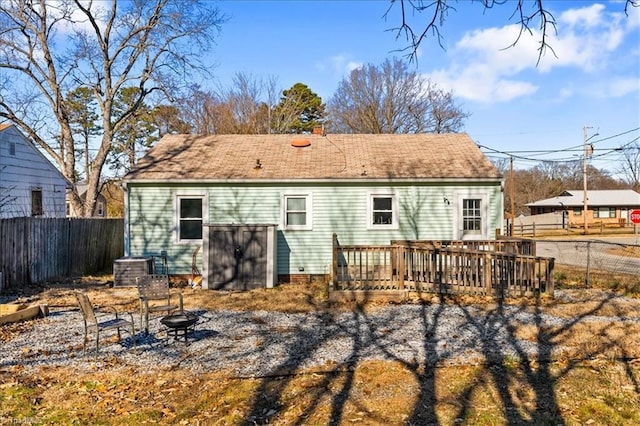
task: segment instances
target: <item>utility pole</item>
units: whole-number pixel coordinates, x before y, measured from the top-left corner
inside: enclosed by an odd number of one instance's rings
[[[510,158],[510,191],[511,217],[509,234],[510,238],[514,236],[515,208],[515,199],[514,201],[515,193],[514,171],[513,166],[513,155]]]
[[[593,154],[593,146],[587,144],[588,140],[598,135],[598,132],[587,139],[587,130],[592,128],[584,125],[583,130],[583,151],[584,149],[583,158],[583,218],[584,234],[587,235],[588,233],[588,222],[587,213],[588,209],[587,192],[587,161],[589,155]]]
[[[588,229],[587,210],[588,206],[587,197],[587,130],[587,126],[584,126],[583,129],[583,188],[583,222],[584,234],[587,235],[588,233]]]

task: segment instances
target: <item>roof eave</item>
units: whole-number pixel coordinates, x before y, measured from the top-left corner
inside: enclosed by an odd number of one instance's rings
[[[466,177],[450,178],[444,177],[434,178],[408,177],[406,178],[302,178],[280,179],[124,179],[123,182],[130,184],[216,184],[222,183],[227,184],[231,183],[242,184],[253,184],[276,183],[280,184],[299,183],[371,183],[402,183],[421,182],[425,183],[462,182],[472,182],[476,183],[483,182],[488,182],[499,183],[504,180],[500,177],[478,177],[470,178]]]

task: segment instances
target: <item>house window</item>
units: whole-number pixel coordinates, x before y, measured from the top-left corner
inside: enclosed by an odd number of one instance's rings
[[[582,207],[574,207],[573,210],[573,215],[576,216],[581,216],[582,214]]]
[[[31,190],[31,203],[32,209],[31,216],[43,216],[43,199],[42,190],[39,188],[35,188]]]
[[[10,142],[12,143],[9,143],[9,155],[14,156],[16,155],[16,144],[14,142]]]
[[[104,203],[99,201],[96,204],[96,216],[100,217],[104,217]]]
[[[312,203],[310,194],[284,194],[282,203],[283,205],[283,224],[284,229],[293,230],[312,230],[312,218],[311,211]]]
[[[616,209],[613,207],[600,207],[598,208],[594,208],[594,218],[615,218],[616,216]]]
[[[204,197],[184,196],[180,196],[178,199],[178,223],[178,241],[202,240],[203,214],[203,205]]]
[[[369,229],[398,229],[396,198],[395,194],[370,194],[369,198],[368,213],[368,225]]]
[[[481,233],[482,231],[481,199],[463,199],[463,209],[462,213],[463,231],[466,233]]]

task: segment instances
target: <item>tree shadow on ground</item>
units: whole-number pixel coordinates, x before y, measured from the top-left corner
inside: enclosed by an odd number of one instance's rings
[[[272,424],[287,408],[282,396],[297,373],[305,369],[305,361],[324,345],[337,339],[347,339],[350,351],[342,361],[323,371],[322,379],[294,424],[303,424],[323,403],[331,406],[328,424],[345,424],[346,407],[356,405],[355,411],[366,412],[366,420],[377,424],[392,423],[384,414],[373,414],[358,405],[357,398],[353,398],[356,368],[359,362],[366,360],[371,349],[382,352],[387,360],[399,363],[411,374],[419,389],[414,404],[403,423],[417,425],[447,423],[439,411],[438,368],[460,357],[462,349],[444,346],[441,327],[446,327],[452,309],[461,317],[467,330],[458,330],[461,335],[467,332],[477,336],[468,342],[468,348],[479,352],[480,362],[473,375],[456,394],[456,409],[453,417],[456,422],[465,423],[474,420],[474,396],[491,388],[495,389],[495,405],[502,408],[498,414],[508,424],[566,424],[557,396],[559,382],[583,361],[605,356],[611,359],[612,350],[622,362],[636,359],[624,344],[613,337],[607,337],[606,331],[589,345],[590,349],[566,355],[561,348],[574,345],[572,334],[577,326],[586,326],[606,310],[609,321],[616,310],[615,295],[610,296],[570,318],[551,317],[544,311],[560,303],[532,299],[531,303],[510,306],[499,299],[494,307],[463,306],[441,296],[437,304],[420,304],[420,329],[412,339],[419,341],[420,351],[413,347],[414,356],[399,355],[399,350],[407,343],[390,336],[405,324],[389,316],[381,319],[382,311],[369,312],[363,303],[338,322],[334,314],[324,313],[322,330],[309,329],[296,334],[288,344],[288,354],[276,369],[260,378],[251,409],[244,424]],[[640,393],[638,379],[627,361],[626,375],[634,385],[636,393]],[[559,357],[565,359],[561,368],[550,368]],[[317,343],[313,346],[306,344],[309,339]],[[531,331],[523,335],[523,327]],[[318,333],[323,335],[319,342]]]

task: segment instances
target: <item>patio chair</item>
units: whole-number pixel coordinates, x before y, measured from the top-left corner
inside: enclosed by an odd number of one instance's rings
[[[75,296],[81,311],[83,317],[84,325],[83,354],[85,353],[88,340],[89,331],[95,332],[95,338],[96,348],[95,353],[96,359],[99,349],[100,331],[117,329],[118,340],[122,339],[120,329],[123,328],[131,333],[135,348],[136,344],[135,329],[132,313],[128,313],[131,318],[130,321],[120,317],[120,314],[115,307],[108,307],[94,308],[86,294],[76,291]],[[113,318],[106,319],[107,315]],[[99,320],[99,318],[104,317],[104,320]]]
[[[140,304],[140,318],[141,326],[147,335],[149,331],[149,324],[150,314],[157,312],[161,312],[165,315],[169,315],[175,311],[183,312],[183,298],[181,293],[172,293],[170,290],[168,275],[160,275],[153,274],[141,276],[136,278]]]

